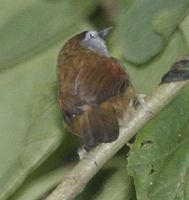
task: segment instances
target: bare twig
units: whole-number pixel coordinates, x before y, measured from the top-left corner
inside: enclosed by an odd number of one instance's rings
[[[140,105],[134,112],[133,117],[128,121],[127,127],[121,128],[120,132],[120,136],[115,142],[107,144],[102,144],[100,145],[90,152],[90,156],[93,160],[89,159],[85,159],[80,161],[69,173],[59,185],[45,200],[71,200],[79,194],[84,189],[87,184],[91,179],[109,159],[121,149],[137,132],[140,129],[151,119],[161,111],[171,100],[175,98],[182,89],[189,84],[189,80],[185,81],[175,82],[163,84],[157,87],[146,99],[145,107]]]

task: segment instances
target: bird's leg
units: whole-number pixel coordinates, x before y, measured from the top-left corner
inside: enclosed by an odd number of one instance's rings
[[[85,147],[82,145],[82,146],[78,148],[77,152],[79,157],[79,160],[81,160],[85,159],[86,155],[90,152],[88,151],[87,151]]]
[[[145,94],[136,94],[136,98],[134,104],[134,106],[143,105],[145,104],[145,99],[147,95]]]
[[[84,146],[81,146],[77,151],[79,158],[79,160],[88,159],[94,163],[97,168],[98,166],[98,165],[94,158],[90,155],[90,150]]]
[[[145,94],[136,94],[136,99],[134,105],[136,107],[139,105],[143,107],[145,111],[151,114],[151,115],[155,115],[154,114],[151,110],[146,103],[146,100],[145,99],[147,95]]]
[[[139,106],[141,106],[145,111],[154,116],[154,114],[151,110],[149,106],[146,104],[146,100],[145,99],[147,95],[143,94],[136,94],[135,96],[135,100],[131,102],[131,104],[127,110],[124,115],[124,118],[121,120],[119,120],[119,126],[122,127],[127,127],[127,121],[133,116],[133,112],[135,109],[136,108]]]

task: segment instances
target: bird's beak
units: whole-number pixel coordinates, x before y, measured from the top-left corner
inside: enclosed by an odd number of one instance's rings
[[[98,32],[99,38],[100,36],[103,40],[105,38],[112,29],[113,27],[112,26],[107,28],[106,28]]]

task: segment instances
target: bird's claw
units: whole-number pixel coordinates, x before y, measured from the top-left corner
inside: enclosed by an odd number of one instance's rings
[[[149,106],[146,104],[146,99],[145,101],[146,95],[144,94],[137,94],[136,101],[135,105],[138,106],[139,105],[143,107],[145,111],[151,114],[151,115],[155,115],[154,114],[151,110]]]
[[[98,167],[98,165],[94,158],[90,155],[89,151],[86,150],[84,146],[81,146],[77,151],[79,158],[80,161],[86,159],[87,159],[93,162],[96,167]]]

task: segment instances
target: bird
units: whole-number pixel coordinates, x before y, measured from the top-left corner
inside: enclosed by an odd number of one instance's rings
[[[125,68],[118,59],[111,56],[108,50],[105,39],[113,27],[109,27],[99,31],[93,30],[84,31],[74,36],[66,42],[60,51],[57,60],[58,95],[58,99],[60,108],[63,112],[63,119],[65,127],[72,133],[80,137],[85,149],[88,151],[95,147],[101,143],[110,143],[116,140],[119,135],[119,131],[120,121],[122,121],[126,113],[129,113],[129,108],[132,108],[135,100],[135,92],[130,80],[129,75]]]

